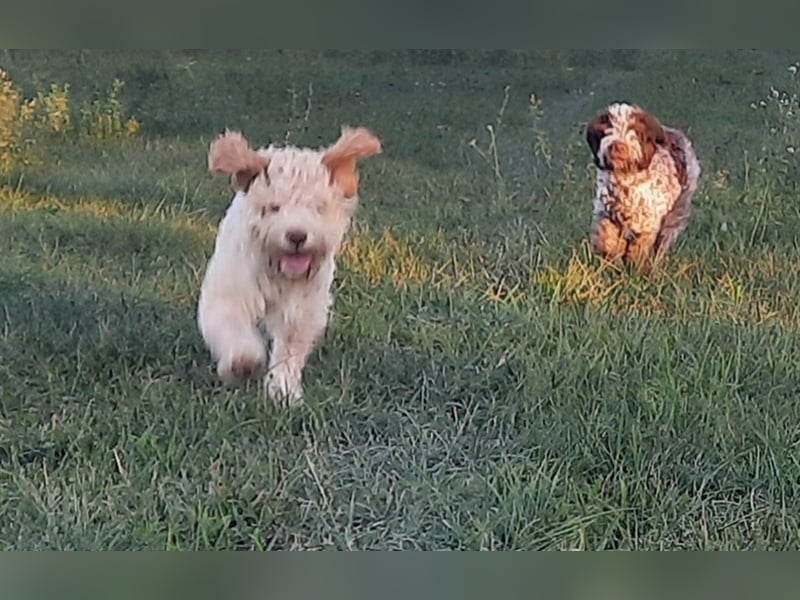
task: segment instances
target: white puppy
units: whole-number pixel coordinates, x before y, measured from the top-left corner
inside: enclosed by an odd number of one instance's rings
[[[268,366],[264,384],[269,396],[293,405],[302,402],[302,373],[307,357],[323,334],[327,324],[336,255],[358,203],[356,160],[381,152],[381,142],[365,128],[343,128],[341,137],[329,147],[318,150],[293,147],[252,149],[240,133],[227,131],[211,144],[207,161],[211,172],[230,174],[236,194],[219,227],[214,250],[207,266],[198,304],[198,324],[203,337],[217,363],[217,372],[223,380],[260,376]],[[263,325],[272,341],[271,356],[267,364],[264,340],[258,327]]]

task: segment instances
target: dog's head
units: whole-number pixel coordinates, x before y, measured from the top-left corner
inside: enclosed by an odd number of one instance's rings
[[[616,103],[611,105],[586,125],[586,140],[593,154],[594,162],[599,169],[621,173],[629,173],[644,170],[648,168],[658,146],[665,144],[665,133],[658,120],[639,106],[622,103]]]
[[[234,189],[247,195],[249,240],[264,253],[271,273],[292,279],[307,279],[316,272],[323,261],[337,252],[357,205],[358,175],[356,166],[359,159],[381,152],[381,142],[368,129],[343,127],[340,138],[329,147],[317,150],[290,147],[253,150],[240,133],[227,131],[211,144],[209,152],[209,169],[213,172],[231,174]]]

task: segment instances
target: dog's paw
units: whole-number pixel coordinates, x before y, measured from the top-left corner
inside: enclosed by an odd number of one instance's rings
[[[276,366],[269,371],[265,379],[265,384],[267,395],[277,404],[281,405],[285,404],[291,407],[300,406],[303,402],[303,394],[301,378],[298,374],[293,373],[290,369],[280,366]]]
[[[217,369],[218,374],[223,381],[230,382],[243,379],[260,377],[264,373],[266,361],[266,356],[262,353],[261,355],[255,354],[238,354],[230,357],[219,362]]]

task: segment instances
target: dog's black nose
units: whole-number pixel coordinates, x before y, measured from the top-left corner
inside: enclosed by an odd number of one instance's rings
[[[307,239],[307,233],[303,231],[297,230],[291,230],[286,233],[287,239],[292,243],[298,246],[304,243]]]

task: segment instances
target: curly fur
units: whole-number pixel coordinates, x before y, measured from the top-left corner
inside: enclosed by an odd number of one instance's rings
[[[225,131],[209,148],[208,165],[212,172],[230,174],[236,194],[220,224],[213,253],[207,265],[198,303],[198,324],[203,337],[217,363],[217,373],[225,380],[259,376],[266,370],[265,389],[272,398],[295,404],[302,400],[302,373],[307,357],[319,341],[327,325],[336,255],[358,203],[356,160],[382,151],[380,141],[365,128],[343,128],[341,138],[330,147],[317,150],[293,147],[252,149],[240,132]],[[264,326],[273,343],[267,364],[265,344],[258,327]]]
[[[677,237],[687,226],[692,210],[692,200],[700,175],[700,167],[691,142],[681,130],[662,126],[656,118],[638,106],[624,103],[611,104],[586,126],[586,138],[597,169],[597,192],[594,203],[590,238],[594,252],[609,260],[622,258],[627,262],[636,263],[663,258]]]

